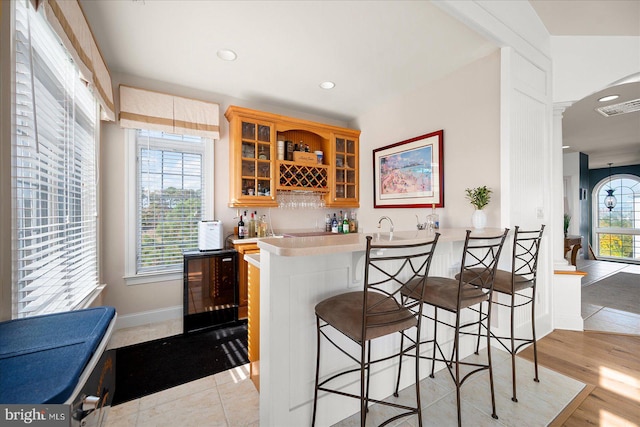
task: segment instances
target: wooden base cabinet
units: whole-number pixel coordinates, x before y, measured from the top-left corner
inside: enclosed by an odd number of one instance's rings
[[[359,131],[230,105],[225,114],[230,128],[230,207],[265,207],[278,205],[276,198],[278,191],[312,191],[324,194],[325,202],[328,207],[359,207]],[[293,154],[295,146],[309,150],[302,156]],[[323,151],[321,164],[313,154],[317,151]],[[278,151],[278,144],[285,149]]]
[[[238,280],[239,288],[238,311],[238,319],[246,319],[248,316],[248,302],[249,298],[248,293],[248,285],[249,273],[248,269],[249,265],[247,261],[244,260],[244,255],[247,254],[259,253],[260,251],[256,243],[250,243],[246,244],[234,244],[234,249],[238,250]]]
[[[250,364],[250,377],[255,386],[258,391],[260,390],[260,269],[253,265],[248,264],[248,292],[249,296],[248,315],[248,356]]]

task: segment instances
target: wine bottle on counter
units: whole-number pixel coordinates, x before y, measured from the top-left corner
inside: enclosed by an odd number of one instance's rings
[[[343,228],[343,234],[348,234],[350,231],[350,225],[347,211],[345,211],[344,216],[342,230]]]
[[[335,212],[333,215],[331,227],[331,232],[334,233],[338,233],[338,223]]]
[[[325,223],[325,232],[331,232],[332,230],[332,223],[331,218],[329,214],[326,214]]]
[[[242,214],[239,215],[238,230],[238,238],[240,239],[244,239],[245,237],[245,223],[244,223]]]
[[[255,237],[256,235],[255,230],[256,232],[256,225],[254,215],[254,214],[252,211],[250,220],[248,223],[248,237],[251,238]]]
[[[337,228],[337,232],[340,234],[344,233],[343,232],[343,224],[342,217],[343,219],[342,212],[343,211],[340,211],[339,215],[338,219],[339,217]]]

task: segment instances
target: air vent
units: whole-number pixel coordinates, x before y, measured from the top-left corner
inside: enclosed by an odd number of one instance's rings
[[[640,111],[640,99],[633,100],[627,101],[620,103],[596,108],[596,110],[604,116],[609,117],[632,112]]]

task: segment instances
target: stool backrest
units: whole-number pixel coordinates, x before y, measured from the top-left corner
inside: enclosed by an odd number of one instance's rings
[[[416,244],[408,244],[372,243],[372,236],[366,236],[367,243],[364,282],[365,298],[363,306],[363,337],[367,328],[391,327],[396,324],[406,321],[406,317],[398,316],[399,312],[406,313],[409,308],[416,319],[420,322],[423,304],[418,300],[402,297],[401,289],[413,291],[419,289],[422,295],[432,259],[440,234],[436,232],[433,239]],[[375,304],[370,296],[372,292],[387,296],[383,299],[376,298]],[[396,303],[390,304],[392,298]]]
[[[515,227],[512,258],[512,274],[513,278],[512,283],[525,280],[531,283],[531,286],[535,286],[537,272],[538,256],[541,244],[541,241],[545,225],[541,225],[540,230],[521,230],[519,226]]]
[[[497,266],[504,243],[510,229],[505,228],[503,233],[499,234],[491,235],[484,234],[476,236],[471,235],[471,230],[467,230],[462,257],[461,266],[461,270],[459,276],[458,297],[458,307],[462,307],[462,300],[464,296],[463,289],[465,282],[472,284],[481,289],[490,297],[493,290],[493,284],[497,269]]]

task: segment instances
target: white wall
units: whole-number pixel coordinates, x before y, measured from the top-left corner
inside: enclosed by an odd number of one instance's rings
[[[416,91],[398,96],[395,100],[376,107],[358,118],[354,125],[362,131],[360,143],[361,168],[360,173],[361,193],[360,221],[368,231],[375,228],[379,217],[383,215],[391,216],[398,231],[415,229],[417,213],[423,223],[431,209],[373,209],[373,196],[372,150],[417,136],[442,129],[444,130],[444,186],[445,208],[438,210],[442,227],[470,227],[473,208],[464,197],[464,188],[486,185],[494,191],[490,204],[485,208],[488,218],[488,226],[500,227],[500,148],[499,111],[500,63],[498,51],[438,81],[424,86]]]

